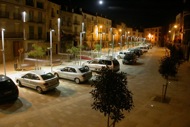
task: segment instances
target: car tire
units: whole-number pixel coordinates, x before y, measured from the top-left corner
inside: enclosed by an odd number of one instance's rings
[[[37,92],[41,94],[42,92],[43,94],[43,91],[41,87],[37,86],[36,88]]]
[[[75,83],[79,84],[80,83],[80,79],[78,78],[76,78],[74,79]]]
[[[22,82],[18,80],[17,82],[19,87],[23,87],[22,83],[20,83]]]
[[[121,56],[118,55],[117,58],[120,59],[121,59]]]
[[[54,76],[57,76],[59,79],[59,74],[58,73],[54,73]]]

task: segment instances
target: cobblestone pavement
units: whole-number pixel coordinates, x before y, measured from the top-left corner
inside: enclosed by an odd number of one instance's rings
[[[179,69],[178,75],[175,79],[171,79],[169,87],[168,86],[167,97],[170,99],[168,103],[161,103],[160,101],[156,101],[155,98],[161,96],[162,86],[165,82],[158,72],[159,59],[164,53],[164,49],[155,47],[146,54],[139,58],[138,64],[133,66],[123,65],[121,66],[123,71],[128,73],[128,85],[133,94],[135,108],[129,113],[124,111],[125,119],[115,125],[118,127],[190,127],[190,101],[188,101],[190,94],[190,77],[189,79],[190,71],[190,63],[188,62],[183,63]],[[19,98],[15,103],[0,105],[0,127],[106,127],[106,122],[107,118],[97,111],[92,110],[90,106],[92,102],[89,92],[92,90],[91,86],[87,83],[77,85],[71,81],[64,80],[60,80],[60,84],[56,90],[47,92],[46,94],[39,94],[33,90],[25,88],[19,88],[20,93]],[[7,61],[7,75],[13,75],[17,74],[13,67],[13,63]],[[3,73],[3,67],[1,64],[0,67],[1,73]],[[42,67],[46,69],[49,67]]]

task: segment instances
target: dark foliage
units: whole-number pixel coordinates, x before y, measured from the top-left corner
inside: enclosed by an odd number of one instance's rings
[[[172,58],[169,56],[165,56],[161,59],[159,68],[159,72],[164,78],[168,78],[170,76],[175,76],[177,73],[177,69],[178,71],[177,67],[176,60]]]
[[[128,90],[127,85],[127,78],[126,74],[122,72],[118,73],[114,72],[108,68],[102,68],[100,75],[97,76],[95,80],[93,80],[92,85],[95,88],[89,93],[91,93],[94,100],[92,107],[93,109],[98,110],[103,113],[104,113],[105,116],[108,116],[108,120],[110,118],[115,122],[113,123],[121,121],[124,117],[123,110],[125,110],[130,111],[133,107],[134,106],[133,104],[132,93]]]
[[[182,48],[180,46],[170,45],[172,44],[168,45],[167,47],[170,51],[170,56],[176,63],[176,64],[180,65],[182,62],[184,58],[184,54]]]

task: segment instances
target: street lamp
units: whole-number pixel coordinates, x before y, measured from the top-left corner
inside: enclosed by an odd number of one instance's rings
[[[54,32],[54,30],[52,29],[50,29],[50,59],[51,71],[52,73],[52,32]]]
[[[24,11],[22,12],[23,20],[23,37],[25,41],[26,39],[26,35],[25,28],[26,16],[26,12]]]
[[[120,33],[121,33],[120,40],[120,51],[122,48],[122,29],[119,29]]]
[[[102,24],[100,27],[100,56],[102,53]]]
[[[4,72],[5,77],[6,75],[6,68],[5,57],[4,44],[4,33],[5,29],[3,27],[1,31],[2,35],[2,46],[3,58]]]
[[[114,44],[115,34],[113,34],[113,38],[112,45],[112,57],[114,54]]]
[[[81,64],[81,54],[82,42],[82,35],[85,33],[84,28],[84,22],[82,22],[82,31],[80,33],[80,66]]]

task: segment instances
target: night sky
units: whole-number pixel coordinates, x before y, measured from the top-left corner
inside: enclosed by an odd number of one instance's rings
[[[175,21],[175,17],[178,13],[182,11],[183,0],[103,0],[103,5],[99,4],[99,0],[49,0],[55,2],[56,2],[62,5],[67,5],[74,8],[78,7],[82,7],[83,9],[88,11],[91,12],[97,12],[102,14],[115,22],[122,22],[126,23],[127,26],[138,28],[142,28],[160,26],[167,25]]]

